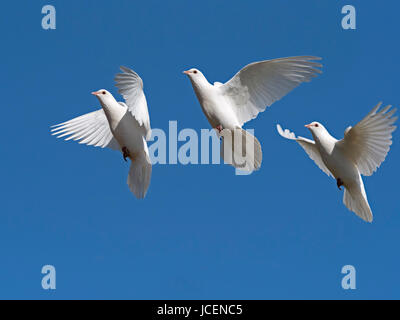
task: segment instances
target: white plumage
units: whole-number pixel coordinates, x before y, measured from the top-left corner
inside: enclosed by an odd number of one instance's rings
[[[331,136],[322,124],[314,122],[306,126],[310,129],[315,141],[310,140],[302,137],[297,137],[288,130],[283,130],[278,123],[277,128],[280,135],[288,139],[297,141],[322,171],[336,179],[339,188],[343,185],[345,189],[343,201],[347,208],[355,213],[365,221],[372,222],[373,216],[367,197],[361,175],[369,176],[373,174],[385,159],[392,143],[392,133],[396,128],[394,124],[398,117],[393,117],[396,111],[389,106],[379,110],[381,103],[379,103],[366,117],[353,127],[347,128],[343,139],[338,140]]]
[[[131,165],[128,176],[127,182],[130,189],[137,198],[144,198],[147,192],[150,183],[151,175],[151,164],[146,140],[150,139],[151,133],[150,122],[146,99],[143,90],[143,80],[132,70],[125,67],[120,67],[123,72],[115,77],[116,85],[123,96],[126,102],[117,102],[110,92],[104,89],[94,92],[103,108],[52,127],[52,134],[59,138],[66,137],[66,140],[75,140],[81,143],[103,148],[107,147],[116,150],[120,150],[123,154],[125,158],[131,158]]]
[[[389,105],[378,112],[381,105],[380,102],[367,116],[354,127],[350,127],[346,130],[344,138],[338,145],[345,151],[347,156],[357,165],[361,174],[367,176],[371,176],[377,169],[385,159],[392,143],[392,132],[397,128],[393,125],[397,118],[398,117],[392,117],[396,111],[396,109],[390,110],[391,106]]]
[[[57,138],[67,137],[65,140],[73,140],[77,141],[81,144],[85,144],[103,148],[108,147],[114,150],[121,149],[118,143],[114,138],[110,130],[108,121],[103,109],[99,109],[99,110],[91,112],[68,121],[52,126],[52,134],[57,136]]]
[[[184,72],[189,76],[194,90],[206,117],[213,128],[217,129],[221,136],[224,144],[228,143],[221,131],[226,130],[232,131],[231,136],[235,131],[239,134],[237,139],[230,139],[230,152],[221,152],[226,162],[244,170],[251,171],[259,169],[262,161],[262,153],[261,146],[257,139],[249,133],[241,129],[244,124],[257,116],[261,112],[288,93],[303,82],[308,82],[319,73],[322,65],[311,60],[321,60],[317,57],[306,56],[283,58],[252,63],[240,70],[234,77],[224,84],[216,82],[212,86],[199,70],[194,68]],[[238,145],[238,141],[243,141],[250,138],[255,152],[246,152],[243,164],[234,160],[236,156],[240,158],[243,154],[242,146]]]

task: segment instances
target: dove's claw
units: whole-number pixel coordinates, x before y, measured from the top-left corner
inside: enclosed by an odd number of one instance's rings
[[[124,160],[127,161],[126,159],[129,157],[130,157],[130,155],[128,149],[125,147],[122,148],[123,156]]]
[[[217,129],[220,134],[223,129],[221,125],[219,125],[215,128]]]
[[[341,186],[343,186],[344,185],[342,180],[339,178],[337,180],[337,185],[340,191],[341,189],[342,191]]]

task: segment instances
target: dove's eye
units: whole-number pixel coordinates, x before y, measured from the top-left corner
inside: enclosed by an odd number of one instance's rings
[[[194,70],[193,73],[196,74],[197,74],[197,70]]]
[[[319,127],[319,125],[317,124],[315,124],[315,127]]]
[[[104,91],[101,93],[104,95],[107,93]]]

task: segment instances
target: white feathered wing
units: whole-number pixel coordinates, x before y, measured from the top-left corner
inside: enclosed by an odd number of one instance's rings
[[[395,108],[390,110],[391,106],[390,105],[378,111],[382,103],[380,103],[374,107],[368,115],[355,126],[347,128],[343,139],[338,142],[337,145],[357,166],[362,175],[369,176],[373,174],[385,159],[390,149],[390,145],[392,144],[392,133],[397,127],[393,125],[397,118],[398,117],[392,117],[396,111]]]
[[[329,176],[333,176],[322,160],[320,153],[314,141],[303,137],[296,137],[296,135],[292,132],[291,132],[287,129],[283,130],[281,126],[278,123],[277,127],[278,133],[283,137],[290,140],[293,140],[299,143],[300,146],[305,150],[308,155],[315,163],[319,168]]]
[[[373,218],[372,212],[370,208],[361,175],[369,176],[373,174],[385,159],[390,149],[392,142],[392,133],[397,127],[393,125],[397,118],[393,116],[397,109],[390,110],[390,105],[380,110],[379,109],[382,103],[377,104],[368,115],[355,126],[347,128],[343,139],[337,142],[336,146],[341,149],[344,154],[355,163],[360,173],[358,184],[346,189],[344,194],[343,201],[347,208],[355,213],[366,221],[372,222]]]
[[[308,82],[320,72],[321,64],[311,61],[318,60],[322,58],[310,56],[298,56],[296,57],[281,58],[251,63],[240,70],[234,77],[224,84],[218,86],[221,92],[229,101],[235,112],[241,126],[257,116],[259,112],[263,112],[267,106],[271,106],[275,101],[279,100],[303,82]]]
[[[140,199],[145,197],[150,184],[152,168],[151,161],[149,155],[148,148],[146,140],[150,140],[151,134],[150,119],[148,111],[147,102],[143,90],[143,81],[136,72],[128,68],[121,66],[122,73],[120,73],[115,76],[116,86],[119,90],[118,91],[124,98],[127,103],[120,103],[127,106],[128,110],[132,115],[134,119],[138,124],[140,129],[140,133],[143,137],[142,141],[143,147],[141,152],[133,157],[130,168],[127,180],[127,183],[131,191],[136,197]]]

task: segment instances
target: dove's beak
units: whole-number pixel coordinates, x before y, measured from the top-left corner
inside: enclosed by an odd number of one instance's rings
[[[305,125],[306,128],[311,128],[313,126],[310,124]]]
[[[190,71],[188,70],[184,71],[183,70],[183,74],[189,75],[190,73]]]
[[[96,96],[100,93],[97,91],[95,92],[91,92],[92,95],[96,95]]]

